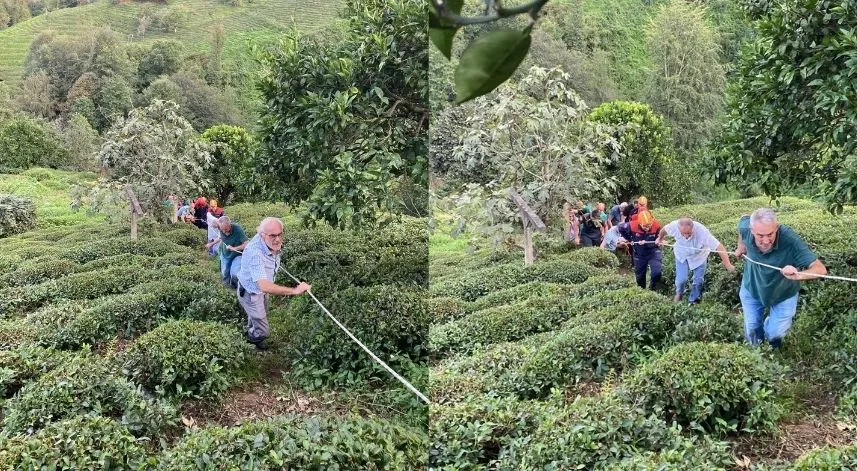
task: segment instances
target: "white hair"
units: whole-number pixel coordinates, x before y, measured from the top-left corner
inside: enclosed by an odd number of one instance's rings
[[[775,225],[777,222],[777,218],[776,214],[773,209],[769,208],[759,208],[752,213],[750,217],[750,225],[751,227],[760,222],[766,224],[774,223]]]
[[[283,222],[279,218],[273,217],[265,217],[260,223],[257,229],[258,234],[263,232],[263,227],[267,224],[271,222],[275,222],[279,225],[281,230],[285,229],[284,228]]]
[[[223,224],[223,223],[231,225],[232,222],[230,218],[229,217],[224,215],[225,216],[221,216],[218,220],[218,223]]]

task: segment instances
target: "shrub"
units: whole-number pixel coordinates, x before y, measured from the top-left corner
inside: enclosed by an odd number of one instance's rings
[[[604,250],[599,247],[588,247],[571,251],[567,253],[550,257],[550,260],[563,260],[583,263],[594,267],[614,269],[619,267],[619,262],[615,254],[609,251]]]
[[[4,277],[2,283],[4,287],[15,286],[35,285],[48,280],[59,278],[72,273],[76,271],[77,265],[71,261],[49,257],[45,257],[24,261],[17,266],[14,270]]]
[[[108,362],[85,355],[74,358],[23,387],[16,396],[6,402],[4,409],[4,427],[9,432],[15,433],[39,429],[50,423],[77,415],[100,415],[118,419],[133,432],[139,434],[156,434],[175,421],[175,408],[166,402],[149,399],[130,382],[116,374]]]
[[[116,337],[129,338],[148,331],[168,319],[181,318],[205,321],[233,322],[239,319],[237,299],[233,292],[220,286],[217,282],[210,280],[206,283],[195,284],[198,280],[182,278],[155,281],[138,285],[125,294],[105,298],[98,303],[61,320],[39,328],[40,342],[61,348],[75,348],[85,343],[97,345]]]
[[[249,346],[235,328],[215,323],[182,320],[166,322],[136,339],[131,347],[120,356],[125,374],[134,381],[151,390],[162,391],[170,395],[208,397],[215,396],[226,390],[234,379],[234,374],[247,358]]]
[[[743,322],[741,317],[718,305],[707,305],[691,306],[682,304],[676,307],[677,311],[685,311],[678,316],[683,319],[677,323],[671,336],[670,343],[676,345],[688,342],[740,342],[743,338]]]
[[[38,332],[34,325],[23,323],[17,319],[12,320],[0,320],[0,350],[6,350],[15,348],[22,345],[34,344],[38,339]]]
[[[571,302],[568,310],[581,312],[555,331],[531,336],[520,341],[494,345],[469,357],[451,361],[438,366],[432,373],[432,394],[437,402],[454,401],[473,393],[515,394],[522,398],[544,397],[553,388],[569,389],[582,382],[600,380],[610,369],[620,371],[637,359],[646,347],[659,347],[670,343],[676,327],[696,317],[703,317],[706,311],[696,306],[676,305],[666,298],[649,291],[633,288],[609,292]]]
[[[55,167],[59,163],[64,161],[69,152],[63,147],[59,137],[50,125],[43,121],[29,118],[14,118],[0,124],[0,166],[8,168],[26,169],[34,166]]]
[[[682,471],[690,469],[703,469],[711,471],[726,471],[734,468],[734,460],[729,452],[727,443],[723,442],[712,441],[709,437],[703,436],[682,440],[670,449],[663,449],[658,452],[650,451],[633,455],[628,459],[608,468],[625,471]]]
[[[501,342],[517,340],[534,333],[552,330],[573,315],[568,308],[570,299],[564,295],[560,294],[552,296],[534,298],[513,304],[491,308],[473,313],[455,321],[430,328],[430,343],[433,356],[440,357],[452,353],[466,353],[483,346]]]
[[[598,270],[586,264],[564,261],[548,261],[536,263],[528,267],[517,264],[505,264],[482,269],[449,279],[444,279],[442,285],[432,284],[432,296],[454,296],[466,301],[472,301],[491,292],[532,281],[539,281],[574,284],[582,282]]]
[[[331,419],[322,417],[304,418],[283,416],[262,421],[249,421],[234,427],[211,427],[191,432],[159,456],[157,469],[168,470],[213,466],[231,469],[355,469],[378,470],[409,470],[425,468],[427,443],[424,433],[384,421],[357,418],[343,419]]]
[[[752,432],[771,429],[782,411],[773,399],[781,373],[778,366],[761,355],[758,350],[739,344],[726,344],[693,342],[675,346],[660,356],[645,364],[631,375],[625,383],[625,389],[630,400],[642,404],[648,412],[663,411],[667,420],[675,420],[692,428],[717,433],[740,431]]]
[[[848,469],[854,469],[857,465],[857,443],[840,447],[829,447],[813,450],[802,456],[793,464],[792,469],[796,471],[836,471]]]
[[[113,419],[102,417],[81,416],[50,424],[32,435],[17,435],[5,440],[0,453],[0,469],[99,469],[106,470],[137,469],[146,462],[147,451],[126,428]]]
[[[30,345],[23,345],[11,350],[0,351],[0,396],[7,398],[12,396],[26,383],[40,377],[65,362],[73,355],[72,353]]]
[[[429,451],[429,465],[434,469],[493,469],[502,452],[516,439],[529,436],[545,416],[556,415],[562,411],[562,405],[557,401],[521,401],[508,397],[479,396],[458,404],[446,406],[432,405],[430,413],[429,432],[432,442]]]
[[[338,292],[324,302],[330,311],[358,338],[372,351],[395,369],[401,362],[400,358],[420,364],[427,360],[427,328],[429,321],[424,290],[397,286],[379,285],[370,287],[355,287]],[[380,370],[373,360],[322,313],[310,299],[304,297],[293,300],[292,310],[296,325],[303,326],[308,330],[313,329],[315,333],[307,332],[297,335],[296,348],[305,354],[298,375],[314,379],[348,380],[354,376],[366,374],[367,370],[376,372],[386,379],[389,373]]]
[[[681,440],[678,428],[668,426],[662,419],[644,412],[610,394],[601,394],[596,396],[577,399],[557,414],[543,415],[531,435],[514,440],[501,455],[499,468],[504,469],[598,469],[631,456],[639,450],[655,450],[663,448],[671,448]]]
[[[34,202],[28,198],[12,195],[0,195],[0,237],[26,232],[36,226],[36,214]]]
[[[133,254],[151,256],[158,256],[168,253],[182,252],[186,250],[182,246],[170,241],[158,238],[143,238],[133,241],[128,238],[119,236],[94,243],[91,240],[85,243],[81,243],[61,250],[57,256],[80,263],[84,263],[94,260],[120,254]]]
[[[465,314],[465,303],[457,298],[445,296],[445,297],[428,298],[428,308],[431,321],[433,325],[450,321],[457,319]]]

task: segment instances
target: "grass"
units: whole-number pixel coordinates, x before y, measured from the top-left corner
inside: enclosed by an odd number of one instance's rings
[[[76,184],[81,184],[93,181],[97,178],[96,174],[83,172],[73,172],[40,168],[33,168],[19,174],[0,174],[0,193],[12,194],[32,198],[36,204],[37,223],[39,227],[76,224],[101,221],[103,216],[89,214],[85,211],[74,212],[71,208],[70,188]]]
[[[99,0],[89,5],[57,10],[14,25],[0,32],[0,79],[13,87],[20,83],[29,46],[38,33],[53,29],[60,36],[82,38],[97,27],[108,26],[125,36],[130,43],[147,44],[159,39],[176,39],[184,44],[186,53],[209,51],[211,32],[216,24],[223,24],[226,37],[224,48],[224,65],[243,63],[249,60],[248,48],[250,41],[261,43],[272,41],[278,34],[294,26],[303,31],[310,32],[332,23],[343,6],[341,1],[255,0],[239,7],[230,6],[225,1],[203,0],[185,0],[168,4],[133,2],[114,4],[109,0]],[[142,37],[137,36],[138,17],[146,10],[157,11],[171,7],[184,13],[184,21],[176,31],[167,33],[149,31]]]

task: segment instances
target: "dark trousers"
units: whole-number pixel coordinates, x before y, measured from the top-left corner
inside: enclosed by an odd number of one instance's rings
[[[642,250],[636,247],[633,258],[636,281],[639,287],[646,288],[646,275],[647,267],[651,267],[651,278],[649,288],[654,289],[655,284],[659,282],[662,272],[662,253],[660,249],[656,250]]]
[[[601,237],[599,233],[597,236],[588,235],[583,233],[581,236],[581,243],[583,247],[596,247],[600,246],[601,242]]]

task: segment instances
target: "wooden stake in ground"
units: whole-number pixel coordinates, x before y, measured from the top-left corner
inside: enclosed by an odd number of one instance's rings
[[[137,237],[137,224],[138,216],[143,214],[142,208],[141,208],[137,199],[130,185],[126,186],[126,191],[129,197],[130,202],[131,220],[131,239],[136,241]]]
[[[534,249],[532,242],[532,234],[533,228],[538,231],[543,231],[547,228],[540,218],[514,189],[510,189],[509,193],[512,200],[518,207],[520,216],[524,229],[524,244],[525,266],[533,264],[535,258]]]

